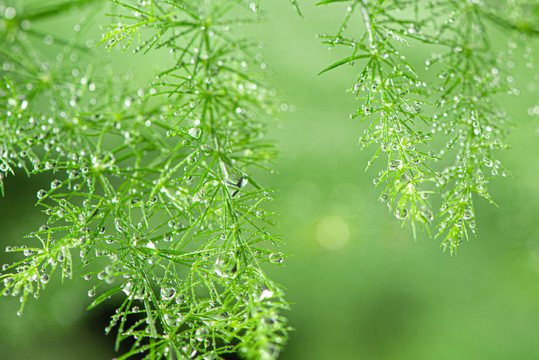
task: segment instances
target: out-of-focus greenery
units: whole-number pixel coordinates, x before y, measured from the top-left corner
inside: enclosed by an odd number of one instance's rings
[[[276,165],[280,172],[260,181],[278,190],[278,199],[272,206],[280,216],[277,232],[285,235],[286,246],[282,250],[292,256],[285,259],[286,267],[272,271],[272,276],[287,288],[287,299],[295,304],[288,316],[295,329],[281,359],[388,359],[539,359],[539,228],[537,221],[539,198],[539,124],[537,115],[529,116],[528,109],[537,106],[537,75],[521,63],[516,63],[515,78],[522,91],[519,97],[499,97],[517,126],[510,140],[514,149],[501,155],[514,177],[493,182],[492,193],[500,208],[494,208],[479,199],[477,211],[478,235],[460,248],[457,257],[442,253],[437,242],[424,237],[414,242],[409,229],[400,227],[377,200],[378,192],[372,185],[372,176],[362,171],[370,154],[360,151],[357,141],[363,129],[360,123],[348,121],[348,114],[355,109],[352,98],[343,90],[353,86],[344,69],[317,78],[316,73],[337,58],[315,39],[315,34],[332,31],[340,14],[339,9],[317,8],[305,3],[303,20],[287,2],[267,1],[265,6],[270,20],[257,26],[253,34],[266,44],[262,50],[273,73],[269,81],[283,92],[284,106],[294,110],[285,114],[272,133],[282,153]],[[109,323],[98,318],[99,310],[84,311],[90,301],[84,281],[77,279],[60,284],[54,280],[37,301],[28,302],[23,318],[17,318],[18,299],[9,297],[0,301],[0,359],[103,359],[113,357],[112,335],[105,337],[103,328]],[[28,228],[40,225],[39,210],[33,206],[40,179],[27,180],[22,173],[19,178],[7,178],[6,197],[0,200],[1,244],[18,244]],[[152,63],[135,56],[131,65],[142,81],[152,76]],[[8,255],[0,254],[0,263],[7,262]]]

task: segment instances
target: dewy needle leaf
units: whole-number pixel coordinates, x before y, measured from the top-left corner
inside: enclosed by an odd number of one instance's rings
[[[352,66],[357,62],[359,67],[352,92],[360,104],[359,110],[350,115],[351,119],[359,118],[369,123],[359,141],[363,148],[375,146],[375,153],[367,168],[371,167],[376,159],[384,155],[386,162],[372,182],[383,189],[380,198],[400,222],[411,222],[415,237],[417,227],[428,229],[433,225],[443,248],[453,253],[470,232],[476,233],[474,198],[481,197],[493,202],[486,188],[491,179],[498,175],[507,176],[508,172],[496,156],[496,150],[509,148],[505,141],[511,126],[504,110],[496,104],[496,95],[500,93],[517,93],[512,84],[513,78],[502,64],[510,59],[514,44],[511,39],[509,49],[501,50],[492,45],[490,37],[496,26],[500,26],[526,41],[527,36],[537,35],[536,21],[526,16],[534,12],[526,1],[397,1],[357,0],[349,1],[333,0],[320,2],[318,6],[338,3],[347,6],[343,21],[335,35],[320,35],[321,40],[331,48],[338,46],[348,48],[351,55],[337,61],[320,72],[322,74],[346,64]],[[430,73],[438,73],[435,79],[419,72],[407,59],[408,46],[432,47],[434,55],[425,62]],[[441,200],[440,210],[433,209],[432,195],[439,195]],[[515,19],[519,19],[520,26],[515,26]],[[440,150],[439,143],[446,143]],[[364,25],[358,30],[357,23]]]
[[[61,55],[50,57],[33,47],[29,37],[39,33],[39,20],[59,16],[67,2],[44,10],[39,1],[24,7],[0,2],[4,16],[1,40],[2,79],[0,85],[2,118],[0,124],[0,179],[23,170],[29,175],[47,172],[55,176],[49,187],[37,191],[37,201],[48,217],[47,223],[29,235],[29,247],[9,247],[10,251],[21,251],[26,258],[3,269],[3,295],[22,296],[21,313],[28,296],[37,296],[57,270],[64,277],[83,276],[92,283],[87,295],[94,299],[88,307],[93,308],[112,297],[122,300],[106,331],[117,331],[118,343],[128,338],[136,339],[131,349],[118,358],[173,359],[201,358],[221,359],[234,352],[247,359],[276,359],[287,337],[288,328],[281,314],[287,307],[281,287],[265,275],[263,264],[277,264],[282,255],[274,250],[281,240],[268,232],[274,215],[263,208],[271,193],[256,182],[257,169],[269,169],[276,150],[265,138],[265,116],[278,112],[273,99],[261,76],[264,66],[256,55],[256,42],[234,36],[233,27],[258,20],[258,7],[242,1],[202,1],[182,2],[113,0],[107,7],[117,23],[106,27],[101,43],[109,50],[115,48],[140,54],[166,49],[168,54],[154,82],[146,88],[129,89],[129,76],[120,78],[110,69],[91,62],[89,54],[100,50],[92,45],[80,51],[77,40],[89,23],[77,25],[73,40],[58,41],[46,34],[44,42]],[[96,13],[106,1],[79,1],[76,5],[87,6],[88,13]],[[91,65],[80,68],[81,57]]]
[[[24,246],[7,246],[6,251],[20,256],[14,263],[2,266],[0,294],[20,298],[20,316],[30,295],[37,298],[55,276],[64,279],[81,277],[88,282],[89,310],[113,299],[118,306],[105,330],[116,334],[116,351],[127,338],[133,345],[116,359],[225,359],[236,354],[245,359],[277,359],[290,332],[282,313],[288,308],[282,287],[265,275],[266,266],[281,265],[285,256],[276,250],[282,239],[270,233],[275,214],[265,207],[272,193],[259,182],[259,172],[271,170],[276,149],[266,138],[266,120],[278,113],[274,93],[265,86],[258,42],[234,34],[236,28],[259,21],[262,1],[222,0],[161,1],[153,0],[64,0],[49,2],[37,0],[0,0],[0,191],[4,194],[4,182],[23,173],[29,176],[48,174],[49,178],[36,193],[36,203],[48,219],[28,235]],[[380,168],[372,183],[381,188],[380,198],[399,221],[432,231],[452,254],[476,227],[474,201],[478,196],[494,203],[486,187],[494,176],[509,176],[497,156],[497,150],[509,148],[505,141],[511,126],[506,114],[496,103],[497,94],[518,93],[507,62],[517,45],[511,41],[504,51],[496,50],[489,37],[494,26],[528,39],[537,34],[536,5],[526,1],[436,0],[326,0],[318,5],[345,5],[347,10],[336,34],[319,36],[329,48],[342,47],[350,52],[319,72],[326,75],[344,65],[359,68],[351,90],[360,105],[349,117],[366,123],[360,146],[375,148],[366,169]],[[152,83],[133,89],[134,78],[106,64],[98,54],[116,49],[126,58],[129,51],[136,57],[155,55],[158,70]],[[84,15],[69,34],[51,35],[47,25],[79,9]],[[407,58],[408,46],[430,46],[434,55],[425,61],[428,74]],[[105,18],[100,42],[88,38],[97,20]],[[298,1],[290,1],[299,13]],[[374,161],[384,156],[383,164]]]

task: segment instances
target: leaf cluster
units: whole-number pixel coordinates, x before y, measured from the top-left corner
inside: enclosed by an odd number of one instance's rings
[[[347,3],[344,19],[335,34],[319,36],[330,48],[339,47],[348,49],[350,55],[325,68],[321,74],[344,65],[360,64],[358,74],[351,92],[361,105],[349,118],[368,123],[359,143],[363,148],[374,147],[374,155],[368,164],[367,170],[379,156],[386,158],[385,164],[373,181],[376,186],[383,189],[380,199],[402,223],[411,222],[415,236],[417,226],[428,230],[433,226],[443,248],[455,253],[459,244],[468,237],[468,232],[476,233],[474,195],[494,203],[487,189],[489,182],[497,175],[508,176],[509,172],[503,167],[496,154],[496,150],[509,148],[505,141],[512,125],[505,112],[496,102],[498,94],[517,93],[511,73],[513,51],[517,46],[513,40],[509,41],[508,49],[500,50],[491,38],[497,27],[510,30],[524,40],[536,34],[535,20],[528,10],[532,4],[525,2],[496,2],[442,0],[425,2],[416,1],[356,0],[352,1],[328,0],[317,4]],[[417,66],[407,60],[408,47],[429,47],[433,54],[425,63],[427,72],[418,71]],[[435,211],[431,194],[440,196],[440,207]],[[362,30],[353,26],[359,22],[363,24]],[[529,46],[525,49],[528,55],[531,50]]]
[[[134,47],[135,54],[166,49],[168,59],[152,84],[138,89],[130,88],[131,76],[114,73],[113,69],[91,60],[92,49],[80,46],[82,35],[77,33],[91,22],[79,25],[73,38],[48,41],[56,54],[51,58],[32,45],[30,30],[42,19],[61,16],[65,3],[42,11],[35,21],[36,8],[3,5],[3,12],[14,13],[15,26],[3,26],[1,65],[0,178],[17,175],[23,170],[30,176],[48,172],[55,179],[36,193],[38,203],[48,218],[45,224],[28,235],[27,245],[7,247],[7,251],[23,253],[23,259],[2,268],[3,295],[20,296],[23,308],[30,294],[37,298],[56,271],[65,279],[78,275],[91,283],[88,296],[94,299],[89,309],[114,296],[120,304],[106,331],[117,331],[117,345],[126,338],[136,339],[132,349],[118,358],[123,360],[142,353],[148,359],[221,358],[232,351],[250,359],[276,358],[289,330],[280,312],[287,307],[281,287],[266,276],[263,264],[281,264],[284,256],[272,249],[282,241],[268,232],[275,215],[263,207],[272,194],[255,181],[259,170],[270,171],[275,152],[273,144],[265,139],[265,117],[277,115],[274,94],[264,86],[262,73],[265,66],[256,53],[258,43],[234,36],[231,27],[258,20],[257,10],[243,2],[202,1],[198,2],[113,1],[111,16],[127,24],[108,25],[102,39],[108,49]],[[80,1],[69,6],[86,5],[88,13],[97,13],[104,1]]]

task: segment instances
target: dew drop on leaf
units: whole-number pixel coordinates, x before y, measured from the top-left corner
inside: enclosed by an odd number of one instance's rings
[[[284,259],[283,258],[280,254],[274,253],[273,253],[269,255],[269,259],[271,262],[280,264],[283,263]]]
[[[39,199],[43,199],[47,194],[48,193],[44,190],[42,189],[37,192],[37,198]]]
[[[51,185],[51,189],[55,189],[59,187],[62,183],[61,181],[56,179],[52,181],[50,187]]]
[[[170,287],[163,287],[161,290],[161,297],[164,301],[168,301],[172,299],[173,299],[176,294],[176,290],[174,288]]]
[[[391,160],[389,164],[389,170],[396,170],[396,169],[401,167],[402,163],[400,160]]]
[[[192,127],[194,128],[189,129],[188,134],[192,137],[196,139],[198,139],[199,138],[201,134],[201,130],[198,128]]]
[[[268,289],[264,289],[261,293],[259,299],[257,300],[261,301],[267,298],[269,298],[274,295],[274,292]]]

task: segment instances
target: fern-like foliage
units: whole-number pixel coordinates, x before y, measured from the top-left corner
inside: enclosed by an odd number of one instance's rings
[[[281,264],[284,256],[271,248],[281,240],[267,231],[275,214],[264,209],[264,203],[271,200],[271,193],[256,182],[257,169],[268,170],[276,149],[265,138],[265,118],[275,115],[274,96],[264,85],[261,74],[264,66],[256,52],[257,43],[234,35],[233,26],[258,20],[258,7],[242,1],[111,1],[78,1],[45,6],[39,2],[0,2],[1,25],[0,148],[0,178],[5,180],[23,170],[29,175],[49,172],[55,179],[37,192],[37,201],[49,218],[45,224],[28,235],[27,246],[9,246],[6,251],[19,252],[25,257],[2,269],[3,295],[21,296],[21,312],[30,294],[37,298],[56,271],[64,278],[79,276],[90,282],[91,309],[113,296],[120,304],[106,331],[117,332],[117,345],[126,338],[137,339],[131,350],[117,358],[122,360],[143,354],[145,359],[218,359],[233,351],[248,359],[276,359],[289,331],[280,312],[287,307],[281,287],[266,276],[263,264]],[[82,45],[89,22],[77,25],[74,34],[55,38],[40,32],[39,20],[56,17],[73,6],[85,6],[86,14],[96,14],[105,6],[118,23],[106,27],[102,42],[109,49],[120,47],[141,54],[160,50],[161,71],[147,88],[132,89],[129,76],[119,76],[92,55],[103,49]],[[50,44],[50,52],[42,51],[32,43],[36,39]]]
[[[338,46],[349,49],[350,55],[327,67],[323,73],[343,65],[360,65],[352,92],[361,105],[349,118],[360,118],[368,124],[359,141],[362,147],[374,147],[374,154],[367,169],[382,155],[387,161],[374,180],[376,186],[383,188],[380,198],[403,224],[409,221],[415,233],[417,227],[429,229],[435,223],[435,236],[441,239],[442,247],[453,253],[470,232],[475,233],[474,196],[479,196],[493,203],[486,185],[497,175],[505,176],[509,174],[495,154],[497,149],[508,149],[505,139],[512,125],[506,113],[495,101],[499,93],[516,93],[511,72],[511,54],[517,44],[510,40],[509,49],[501,49],[491,38],[497,27],[528,40],[539,33],[537,26],[537,5],[532,2],[514,1],[441,0],[437,1],[339,0],[326,0],[317,5],[343,3],[347,6],[344,20],[335,34],[319,36],[331,48]],[[404,54],[409,52],[407,46],[432,47],[432,57],[425,60],[426,70],[435,77],[422,74]],[[433,210],[431,194],[442,196],[439,210]],[[357,23],[363,23],[363,28],[358,30]]]

